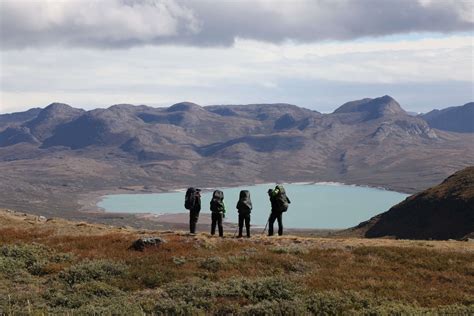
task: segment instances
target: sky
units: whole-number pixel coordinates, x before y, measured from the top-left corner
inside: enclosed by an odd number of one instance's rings
[[[202,105],[264,103],[290,103],[324,112],[331,112],[345,102],[362,98],[392,95],[407,111],[426,112],[432,109],[465,104],[474,100],[474,2],[467,0],[161,0],[0,0],[0,113],[22,111],[32,107],[43,107],[53,102],[60,102],[87,109],[122,103],[168,106],[181,101],[190,101]]]

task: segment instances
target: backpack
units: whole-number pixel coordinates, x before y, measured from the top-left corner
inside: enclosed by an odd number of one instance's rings
[[[223,192],[219,190],[215,190],[213,193],[213,195],[210,204],[210,208],[211,212],[225,212],[225,209],[223,201],[224,197],[224,193]]]
[[[286,194],[286,192],[283,186],[278,184],[275,188],[274,193],[274,198],[276,209],[281,212],[286,212],[288,209],[289,204],[291,203],[289,199]]]
[[[189,187],[186,192],[185,199],[184,207],[189,210],[190,210],[194,207],[196,200],[196,189],[193,187]]]
[[[242,211],[246,213],[248,212],[249,214],[252,209],[252,203],[250,197],[250,192],[247,190],[241,190],[240,193],[239,200],[236,207],[239,211],[239,212]]]

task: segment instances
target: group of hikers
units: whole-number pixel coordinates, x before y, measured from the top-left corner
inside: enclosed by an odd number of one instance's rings
[[[273,189],[268,189],[268,193],[271,205],[271,211],[267,222],[268,228],[268,236],[274,235],[274,222],[278,221],[278,235],[282,236],[283,232],[282,214],[287,211],[290,201],[282,185],[278,185]],[[219,190],[215,190],[210,201],[211,221],[211,235],[215,235],[217,225],[219,236],[223,238],[223,220],[225,217],[226,210],[224,202],[224,193]],[[242,190],[239,195],[239,199],[236,206],[238,213],[238,238],[243,237],[243,227],[245,223],[246,236],[250,238],[250,216],[252,209],[252,204],[249,190]],[[201,190],[197,188],[192,187],[187,189],[185,197],[185,208],[189,210],[190,222],[189,226],[191,235],[196,233],[196,227],[201,209]]]

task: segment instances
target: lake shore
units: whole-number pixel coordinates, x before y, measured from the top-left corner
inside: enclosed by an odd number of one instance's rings
[[[284,184],[290,192],[290,197],[294,202],[290,207],[290,211],[284,215],[284,223],[285,229],[326,231],[331,230],[337,231],[351,227],[385,210],[402,200],[404,196],[398,197],[399,193],[369,186],[347,185],[337,182],[293,182]],[[97,192],[94,197],[87,196],[82,198],[88,205],[83,209],[87,212],[115,215],[120,216],[134,216],[144,220],[166,225],[188,225],[189,221],[188,213],[182,206],[185,189],[181,188],[173,188],[157,190],[137,186],[105,191]],[[252,222],[255,228],[261,227],[262,231],[267,221],[270,208],[266,191],[268,187],[273,187],[275,183],[263,183],[253,185],[220,187],[228,198],[225,200],[228,207],[228,216],[225,221],[225,226],[232,228],[237,224],[237,213],[234,207],[238,194],[239,189],[249,189],[252,193],[256,213],[252,212]],[[206,205],[214,188],[203,187],[203,203],[201,225],[210,226],[210,214]],[[332,218],[340,216],[341,203],[339,194],[349,194],[344,200],[350,197],[354,203],[347,204],[342,210],[351,209],[349,213],[342,216],[342,222],[338,224]],[[308,217],[307,207],[315,207],[319,215],[315,217]],[[360,193],[369,196],[360,201],[376,201],[371,203],[365,202],[358,202]],[[316,204],[309,203],[308,196],[315,197]],[[168,194],[168,197],[159,197],[161,193]],[[377,212],[367,213],[372,208]],[[380,194],[386,197],[380,198]],[[333,205],[339,205],[334,209]]]

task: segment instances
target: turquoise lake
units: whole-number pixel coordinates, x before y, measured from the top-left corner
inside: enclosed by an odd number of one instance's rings
[[[402,193],[373,188],[339,184],[326,184],[288,184],[284,185],[291,202],[289,209],[284,215],[284,226],[288,228],[347,228],[355,225],[375,215],[387,210],[392,206],[404,200],[408,195]],[[149,194],[125,194],[107,195],[98,203],[99,207],[110,212],[163,214],[170,213],[188,213],[184,206],[184,198],[185,192],[180,190],[176,192]],[[259,185],[221,189],[224,193],[224,200],[227,211],[225,220],[229,222],[237,222],[238,214],[235,207],[241,190],[245,189],[250,191],[253,204],[251,219],[252,225],[265,225],[269,216],[270,206],[267,190],[276,186],[271,184],[263,184]],[[209,204],[213,189],[203,189],[201,214],[210,213]]]

